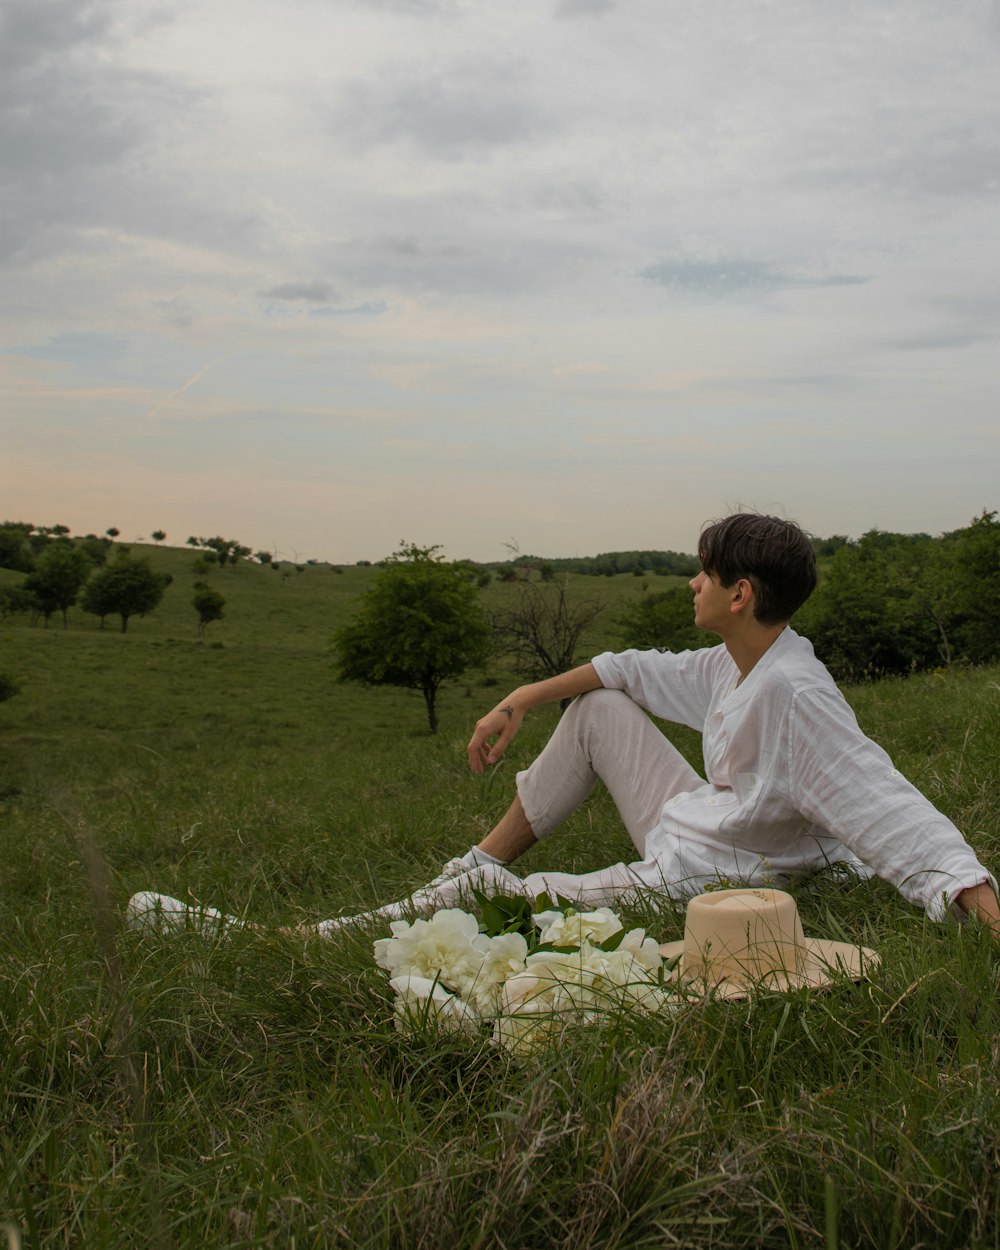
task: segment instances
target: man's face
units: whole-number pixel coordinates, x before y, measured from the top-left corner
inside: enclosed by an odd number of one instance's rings
[[[708,573],[703,570],[688,582],[694,593],[694,622],[697,627],[722,634],[731,618],[730,606],[733,599],[733,587],[727,588],[722,587],[716,575]]]

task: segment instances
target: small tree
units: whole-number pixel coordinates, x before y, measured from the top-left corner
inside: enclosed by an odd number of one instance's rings
[[[100,617],[102,629],[107,615],[119,615],[121,622],[121,633],[127,632],[128,620],[135,615],[143,616],[157,606],[172,578],[168,575],[156,573],[146,558],[131,558],[123,552],[114,562],[95,572],[85,587],[81,605],[84,610]]]
[[[106,537],[98,537],[93,534],[89,534],[83,538],[76,540],[77,545],[85,551],[95,566],[101,566],[105,564],[109,553],[113,545],[111,540]]]
[[[231,543],[220,536],[202,539],[200,544],[215,554],[214,555],[220,566],[224,566],[228,560]]]
[[[356,619],[336,632],[332,640],[340,679],[374,686],[389,685],[422,690],[431,733],[437,732],[436,696],[442,682],[458,676],[470,665],[483,662],[488,652],[489,632],[475,585],[469,581],[469,568],[444,561],[437,546],[423,548],[404,542],[362,598]]]
[[[191,601],[193,606],[198,614],[198,637],[203,639],[208,626],[212,622],[223,618],[223,609],[226,601],[221,594],[203,582],[197,582],[194,586],[194,593]]]
[[[506,606],[492,614],[491,623],[499,651],[512,657],[516,673],[532,680],[555,676],[575,666],[583,636],[605,609],[604,601],[594,595],[572,602],[568,594],[568,577],[562,576],[546,581],[526,581],[518,584]],[[570,700],[563,700],[563,709]]]
[[[92,562],[84,550],[67,540],[51,541],[38,557],[34,570],[25,578],[23,589],[32,595],[33,609],[44,618],[46,629],[50,618],[57,611],[62,613],[65,629],[68,609],[74,604],[92,566]]]
[[[120,532],[119,528],[113,526],[106,529],[105,533],[107,537],[113,541],[115,539],[119,536]]]
[[[151,532],[151,536],[157,544],[161,543],[167,536],[165,531],[159,529]]]
[[[250,548],[240,544],[235,540],[227,539],[220,536],[216,536],[198,541],[201,545],[216,553],[220,567],[224,567],[227,562],[235,566],[239,560],[247,558],[251,553]]]

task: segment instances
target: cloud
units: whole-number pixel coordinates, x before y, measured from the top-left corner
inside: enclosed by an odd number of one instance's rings
[[[197,317],[197,309],[187,301],[177,298],[154,300],[154,306],[160,310],[166,323],[177,328],[185,328],[193,324]]]
[[[555,10],[556,18],[596,17],[611,11],[615,8],[615,0],[558,0]]]
[[[471,195],[462,197],[461,209],[440,203],[437,199],[414,200],[409,210],[410,223],[419,232],[413,237],[383,233],[355,236],[328,245],[323,261],[355,289],[387,296],[444,294],[451,298],[527,297],[539,293],[545,299],[568,282],[587,287],[586,275],[598,268],[604,281],[609,252],[603,240],[590,239],[560,227],[567,217],[553,214],[510,230],[497,230],[497,213],[513,217],[518,210],[512,206],[483,203]],[[442,222],[455,219],[461,216],[461,228],[457,238],[442,233]]]
[[[885,345],[896,350],[911,351],[946,350],[978,345],[984,343],[995,343],[1000,337],[1000,331],[989,332],[956,330],[951,332],[944,331],[936,333],[932,332],[914,335],[887,341]]]
[[[294,317],[302,314],[303,310],[281,305],[315,305],[308,309],[308,316],[315,318],[333,318],[359,316],[379,316],[388,311],[389,304],[382,300],[368,300],[352,304],[336,303],[339,294],[331,283],[323,281],[301,281],[278,284],[259,292],[260,297],[278,301],[278,307],[272,305],[265,308],[265,313],[272,318]]]
[[[928,196],[970,197],[995,196],[1000,189],[1000,135],[991,121],[956,116],[951,122],[937,118],[876,115],[867,119],[867,132],[851,136],[835,131],[815,142],[812,152],[803,154],[800,169],[803,184],[887,190],[897,197]]]
[[[364,302],[360,304],[348,307],[326,307],[313,309],[310,314],[312,317],[329,318],[360,316],[380,316],[388,311],[388,304],[382,300],[372,302]]]
[[[543,219],[561,221],[590,221],[606,217],[609,206],[609,192],[594,176],[579,176],[575,174],[558,179],[548,179],[533,186],[521,186],[517,189],[526,199],[528,206]]]
[[[426,154],[447,160],[457,160],[527,140],[549,128],[533,98],[533,77],[526,62],[513,58],[490,59],[478,56],[444,62],[427,61],[385,67],[379,78],[356,82],[345,94],[334,118],[337,130],[358,145],[408,142]]]
[[[351,0],[355,7],[365,10],[382,10],[405,15],[425,16],[440,13],[458,12],[461,7],[461,0]]]
[[[336,293],[330,282],[320,281],[306,281],[296,282],[292,281],[275,285],[260,292],[261,297],[281,300],[317,303],[324,303],[336,298]]]
[[[816,288],[863,284],[871,279],[856,275],[836,275],[814,276],[784,270],[766,262],[736,258],[713,260],[685,259],[665,259],[652,263],[641,270],[639,276],[649,283],[680,291],[722,296],[746,292],[769,292],[793,288]]]
[[[106,367],[121,359],[128,352],[128,340],[124,335],[87,332],[72,332],[53,336],[44,343],[8,348],[1,353],[71,364],[85,363],[98,367]]]
[[[84,6],[76,0],[48,0],[44,4],[34,0],[7,0],[0,12],[0,74],[8,86],[36,70],[39,65],[84,42],[103,36],[111,26],[111,16],[107,4],[95,3]]]

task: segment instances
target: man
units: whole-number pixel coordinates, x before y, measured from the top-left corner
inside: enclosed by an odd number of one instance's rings
[[[811,542],[795,524],[773,517],[741,512],[705,527],[698,545],[702,571],[691,580],[696,624],[721,638],[721,646],[676,654],[647,651],[610,652],[557,677],[517,688],[478,722],[468,747],[469,767],[478,774],[501,758],[531,707],[575,697],[537,761],[517,776],[517,797],[495,828],[465,855],[447,864],[440,876],[410,898],[362,916],[324,922],[322,933],[362,920],[391,919],[419,909],[451,905],[475,886],[535,896],[546,889],[597,907],[637,889],[654,889],[675,897],[694,895],[713,884],[775,884],[834,863],[863,876],[880,875],[935,918],[972,913],[1000,937],[996,883],[953,824],[894,769],[886,753],[862,733],[850,708],[808,642],[789,629],[789,620],[816,586],[816,567]],[[547,836],[584,801],[599,776],[607,785],[639,856],[636,861],[582,874],[540,871],[519,879],[505,868],[539,839]],[[696,773],[647,717],[645,711],[702,731],[706,780]]]

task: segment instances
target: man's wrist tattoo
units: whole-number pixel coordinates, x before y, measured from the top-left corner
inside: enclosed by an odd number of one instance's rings
[[[507,718],[509,722],[512,721],[513,715],[513,709],[510,705],[506,705],[499,710],[503,713]]]

